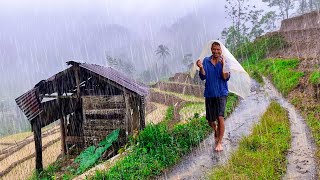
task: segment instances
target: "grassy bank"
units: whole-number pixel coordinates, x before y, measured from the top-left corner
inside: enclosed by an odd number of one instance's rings
[[[303,77],[304,73],[295,70],[299,64],[299,60],[297,59],[281,59],[275,58],[277,59],[266,59],[259,62],[254,65],[256,66],[251,66],[251,69],[253,69],[253,71],[263,75],[269,78],[273,83],[278,90],[285,96],[287,96],[292,90],[298,86],[300,78]]]
[[[319,165],[320,153],[320,105],[310,92],[305,91],[300,93],[292,93],[294,89],[298,86],[301,78],[304,78],[302,86],[304,87],[313,86],[319,86],[320,80],[320,74],[317,70],[310,73],[298,72],[297,67],[299,64],[299,59],[281,59],[277,58],[273,59],[265,59],[267,53],[275,49],[280,49],[286,45],[282,38],[276,36],[274,37],[261,38],[251,43],[246,44],[239,48],[236,54],[237,59],[243,57],[242,65],[251,76],[259,82],[263,82],[261,75],[267,76],[281,93],[286,96],[290,94],[289,100],[300,112],[305,119],[312,132],[314,138],[318,148],[317,153],[318,163]],[[317,170],[320,176],[320,169]],[[245,58],[242,54],[246,54]]]
[[[284,175],[286,171],[286,153],[289,147],[290,141],[290,131],[288,115],[287,113],[279,104],[272,102],[266,112],[262,117],[260,123],[255,126],[251,135],[242,139],[240,143],[239,148],[235,153],[233,153],[227,165],[220,167],[214,171],[210,177],[212,179],[281,179],[282,175]]]
[[[167,126],[168,121],[170,121],[170,112],[167,112],[166,120],[158,124],[154,125],[152,124],[147,126],[144,130],[140,132],[139,136],[131,141],[132,145],[131,152],[122,160],[118,162],[108,170],[104,171],[97,171],[95,176],[89,179],[149,179],[161,174],[165,169],[170,167],[177,163],[184,155],[192,150],[192,148],[196,146],[212,131],[204,117],[195,117],[187,121],[187,123],[175,125],[173,129],[169,130]],[[228,115],[233,108],[232,106],[236,104],[237,98],[233,95],[229,96],[226,111]]]

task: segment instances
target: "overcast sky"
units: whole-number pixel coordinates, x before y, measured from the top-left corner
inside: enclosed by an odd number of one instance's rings
[[[131,58],[134,63],[138,63],[140,68],[147,68],[151,63],[147,61],[141,61],[142,56],[149,60],[154,58],[150,54],[154,54],[155,47],[161,43],[167,44],[175,56],[181,58],[185,52],[191,52],[197,55],[202,48],[203,42],[220,37],[222,29],[229,26],[230,22],[226,17],[224,6],[225,1],[217,0],[0,0],[0,63],[0,75],[2,79],[0,90],[0,98],[8,95],[16,97],[34,86],[40,80],[45,79],[66,68],[65,62],[69,60],[86,60],[90,62],[105,65],[105,52],[114,53],[118,48],[129,47],[134,54]],[[144,48],[150,55],[144,55],[138,51]],[[117,37],[118,33],[112,31],[121,31],[124,37]],[[177,32],[182,34],[181,37],[173,32],[177,27]],[[190,17],[190,24],[184,20]],[[131,44],[125,47],[126,42]],[[177,39],[172,38],[177,35]]]

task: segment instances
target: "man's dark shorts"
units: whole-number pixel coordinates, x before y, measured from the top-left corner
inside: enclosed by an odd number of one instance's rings
[[[217,120],[219,115],[224,117],[225,110],[226,104],[227,96],[221,96],[223,97],[205,98],[206,114],[206,119],[211,122]]]

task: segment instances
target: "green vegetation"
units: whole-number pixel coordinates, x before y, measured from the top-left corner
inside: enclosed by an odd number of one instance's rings
[[[256,66],[256,64],[262,61],[266,56],[269,52],[278,49],[280,49],[286,46],[286,43],[282,37],[278,36],[272,36],[270,37],[264,37],[257,39],[253,42],[249,42],[245,44],[244,44],[237,49],[235,53],[235,57],[242,62],[242,65],[244,68],[249,74],[249,75],[260,83],[264,83],[261,75],[258,70],[259,70]]]
[[[169,106],[166,112],[165,118],[163,122],[166,123],[167,123],[173,119],[174,117],[174,106],[172,105],[170,106]]]
[[[299,84],[299,80],[304,74],[303,72],[299,72],[294,70],[298,65],[300,60],[296,59],[265,59],[267,60],[260,61],[253,69],[257,70],[259,73],[269,77],[280,92],[285,96],[287,96],[289,92],[293,90]]]
[[[56,179],[55,177],[55,173],[61,169],[61,162],[62,161],[58,160],[57,161],[50,165],[41,172],[39,173],[38,174],[36,170],[29,179],[30,180],[39,180],[39,179],[43,180],[47,180]]]
[[[148,179],[159,175],[167,168],[177,163],[181,159],[183,155],[191,151],[191,149],[200,143],[212,130],[207,124],[205,117],[199,118],[197,112],[193,118],[188,120],[187,123],[175,125],[172,129],[168,129],[168,121],[166,120],[155,125],[153,124],[148,125],[136,138],[131,140],[131,150],[126,157],[119,161],[112,167],[108,170],[104,171],[97,171],[95,176],[90,179]],[[228,102],[226,112],[228,115],[233,108],[228,106],[237,104],[229,101],[237,101],[237,98],[232,94],[228,99]],[[169,108],[168,109],[165,119],[170,119],[171,114]]]
[[[227,101],[225,113],[226,113],[226,117],[227,117],[231,114],[238,103],[238,96],[232,93],[229,93]]]
[[[281,49],[286,46],[286,42],[284,40],[281,36],[273,35],[275,36],[263,37],[255,40],[255,41],[244,44],[239,47],[234,54],[237,59],[242,62],[243,65],[253,65],[258,62],[265,58],[268,53],[272,51],[277,49]]]
[[[188,119],[193,117],[195,113],[201,114],[202,113],[205,111],[205,105],[202,101],[201,103],[199,102],[190,102],[186,103],[184,107],[180,110],[179,114],[181,115],[181,120],[188,120]]]
[[[319,71],[315,71],[311,73],[310,76],[309,81],[312,83],[310,84],[316,85],[320,84],[320,72]]]
[[[242,139],[240,143],[239,148],[235,153],[233,153],[227,165],[220,167],[213,172],[210,178],[213,179],[281,179],[282,175],[285,174],[286,168],[286,153],[289,147],[290,141],[290,132],[289,121],[287,113],[279,104],[272,102],[266,112],[262,117],[260,123],[255,126],[251,135]]]
[[[312,133],[316,143],[317,143],[318,146],[320,146],[320,123],[319,119],[316,119],[315,116],[315,112],[311,112],[307,117],[307,122],[310,127],[311,127]],[[320,112],[320,106],[319,104],[316,111],[319,112]]]
[[[112,132],[102,141],[98,144],[98,147],[92,146],[89,147],[83,151],[82,151],[80,155],[75,158],[73,166],[78,166],[78,168],[76,171],[73,167],[69,166],[66,168],[66,172],[62,175],[63,179],[71,179],[77,175],[81,174],[98,162],[102,155],[107,149],[111,147],[113,142],[115,142],[118,138],[120,129],[117,129]],[[33,180],[39,179],[43,180],[47,180],[56,179],[55,174],[57,172],[61,170],[61,160],[59,160],[54,163],[50,165],[40,173],[33,173],[33,174],[30,179]]]
[[[243,60],[242,64],[245,70],[249,73],[252,78],[256,79],[260,83],[264,82],[261,75],[264,75],[269,77],[280,92],[285,96],[298,85],[300,77],[301,77],[305,74],[302,72],[298,72],[294,70],[299,63],[298,59],[264,59],[265,57],[270,51],[283,48],[286,44],[282,38],[278,36],[272,36],[270,37],[264,37],[256,40],[256,41],[244,44],[238,48],[235,54],[236,57]]]
[[[102,141],[98,144],[98,147],[92,146],[89,147],[83,151],[81,153],[75,160],[74,162],[79,164],[76,174],[80,174],[82,173],[89,168],[93,166],[107,149],[112,146],[112,143],[116,141],[118,138],[120,129],[117,129],[112,132]]]

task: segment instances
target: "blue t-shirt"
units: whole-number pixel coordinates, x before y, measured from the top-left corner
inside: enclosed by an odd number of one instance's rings
[[[222,64],[219,60],[215,66],[211,62],[212,56],[204,58],[203,63],[203,67],[205,71],[205,76],[200,73],[202,72],[198,72],[201,80],[206,80],[205,82],[205,86],[204,97],[208,98],[211,97],[216,97],[227,96],[228,94],[228,87],[227,82],[230,78],[230,75],[226,80],[223,78],[222,71]]]

